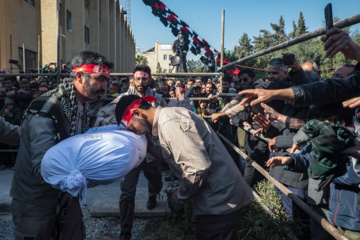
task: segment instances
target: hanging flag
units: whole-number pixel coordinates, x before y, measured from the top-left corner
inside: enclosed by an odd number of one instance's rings
[[[157,0],[143,0],[144,4],[149,6],[152,8],[152,12],[154,16],[158,17],[165,27],[170,27],[172,33],[176,38],[180,32],[182,32],[186,42],[189,44],[189,48],[191,52],[195,55],[203,55],[199,58],[204,64],[208,65],[210,69],[214,70],[214,52],[220,53],[216,49],[211,46],[207,41],[199,36],[196,32],[192,30],[186,22],[182,20],[161,1]],[[230,69],[224,70],[236,77],[240,70],[233,67],[234,71]],[[231,62],[224,58],[224,65]],[[220,65],[220,58],[215,59]]]

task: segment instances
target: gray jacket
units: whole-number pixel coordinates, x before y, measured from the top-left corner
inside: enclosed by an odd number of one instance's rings
[[[235,211],[248,204],[253,198],[252,190],[246,183],[231,157],[222,143],[212,128],[207,124],[205,120],[194,113],[183,108],[173,107],[162,108],[158,107],[155,114],[153,125],[153,135],[158,135],[163,156],[167,162],[172,173],[180,179],[180,184],[177,190],[173,195],[171,199],[173,206],[180,210],[189,200],[193,203],[194,215],[217,215],[226,214]]]
[[[20,146],[16,161],[16,166],[13,178],[10,194],[11,197],[17,200],[43,206],[46,208],[55,208],[57,203],[58,193],[59,191],[55,189],[44,181],[41,175],[41,161],[46,151],[57,143],[57,133],[54,124],[54,120],[51,118],[43,117],[38,115],[28,114],[27,115],[21,126],[21,135]]]
[[[168,102],[168,107],[183,107],[191,111],[194,111],[194,104],[193,100],[192,100],[187,97],[182,98],[180,101],[174,99],[170,100],[169,104]]]
[[[15,146],[19,145],[20,141],[20,127],[16,125],[13,125],[7,122],[6,122],[4,118],[0,117],[0,142],[11,146]]]

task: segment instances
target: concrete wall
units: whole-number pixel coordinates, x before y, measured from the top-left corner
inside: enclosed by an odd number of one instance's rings
[[[11,66],[8,64],[9,59],[18,59],[18,50],[24,42],[26,49],[38,54],[38,36],[41,36],[41,51],[40,55],[41,65],[57,61],[58,17],[60,15],[60,58],[62,63],[70,62],[75,55],[82,51],[87,50],[98,52],[106,57],[115,64],[112,72],[131,72],[134,66],[135,52],[135,40],[130,27],[126,20],[126,16],[122,13],[123,9],[118,0],[35,0],[35,7],[22,0],[0,0],[0,69]],[[67,30],[67,11],[71,12],[71,30]],[[85,26],[89,28],[89,44],[85,42]]]
[[[146,53],[139,53],[141,52],[136,53],[144,56],[147,58],[149,67],[151,68],[152,73],[156,73],[156,69],[158,64],[159,63],[162,69],[163,73],[165,69],[168,74],[170,68],[171,70],[173,66],[169,66],[170,60],[170,56],[174,55],[171,49],[172,44],[160,44],[159,42],[155,42],[154,51],[144,52]],[[164,59],[164,55],[166,55],[166,59]],[[173,73],[174,71],[175,73],[175,67],[174,69]]]
[[[19,60],[19,48],[22,48],[22,44],[25,44],[25,49],[29,50],[36,53],[38,52],[38,35],[40,35],[40,0],[34,0],[34,7],[23,0],[1,0],[0,3],[0,70],[9,66],[10,68],[9,59]],[[37,68],[37,61],[34,67]],[[17,68],[13,70],[17,73]],[[14,64],[13,68],[16,68]]]

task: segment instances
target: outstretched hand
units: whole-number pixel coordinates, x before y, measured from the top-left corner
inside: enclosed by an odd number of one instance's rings
[[[259,103],[263,102],[267,102],[271,100],[273,95],[273,90],[255,89],[248,89],[250,90],[245,90],[240,92],[239,95],[246,95],[240,103],[241,105],[245,105],[246,103],[250,103],[252,107],[253,106]]]
[[[279,118],[280,114],[272,108],[266,104],[262,103],[261,102],[261,106],[264,108],[264,112],[269,114],[271,118],[275,120],[279,120]]]
[[[257,121],[253,123],[257,125],[261,128],[267,131],[268,131],[271,126],[271,121],[269,117],[269,116],[268,114],[266,118],[263,114],[260,113],[256,115],[253,118],[254,121]]]
[[[325,43],[324,48],[325,52],[326,51],[325,57],[327,58],[331,58],[335,56],[338,52],[342,52],[346,58],[352,59],[358,61],[360,61],[360,46],[354,43],[354,42],[348,34],[342,30],[338,28],[333,28],[326,32],[326,34],[320,39]]]
[[[277,156],[269,159],[266,163],[267,167],[271,167],[269,168],[272,169],[276,166],[290,165],[293,164],[293,160],[294,161],[291,157],[287,156]]]

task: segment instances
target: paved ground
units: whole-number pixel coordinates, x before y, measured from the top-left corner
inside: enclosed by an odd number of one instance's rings
[[[82,209],[85,216],[119,216],[119,199],[121,191],[120,190],[120,181],[107,185],[101,185],[94,188],[88,188],[87,194],[86,205]],[[164,215],[166,210],[164,202],[166,197],[160,197],[158,200],[158,206],[154,209],[150,211],[146,208],[146,203],[148,198],[147,191],[147,181],[142,172],[137,186],[135,216],[142,217],[146,217]],[[11,199],[9,195],[13,173],[15,172],[10,169],[0,170],[0,212],[8,212],[10,207]],[[165,180],[163,190],[167,187]],[[165,196],[164,191],[159,196]],[[166,173],[162,172],[164,176]]]

